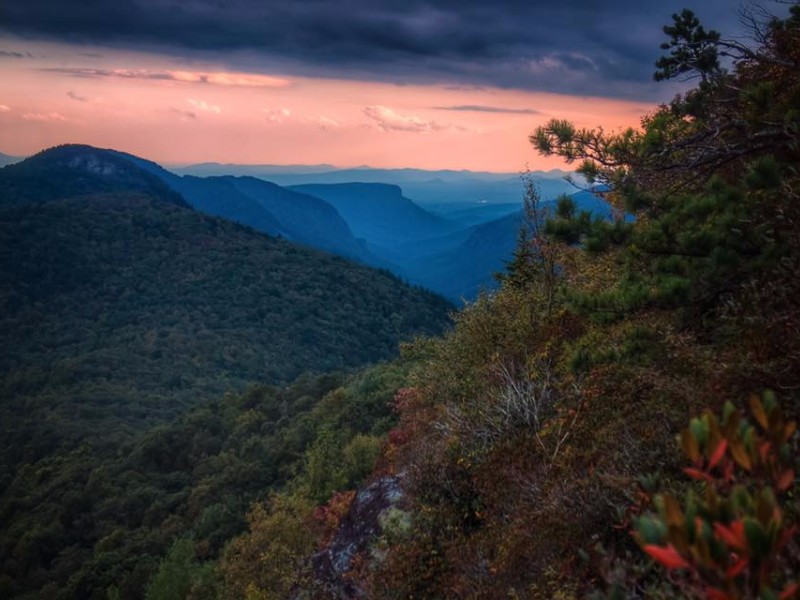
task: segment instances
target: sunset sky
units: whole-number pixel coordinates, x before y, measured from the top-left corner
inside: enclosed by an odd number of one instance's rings
[[[445,168],[516,172],[528,164],[534,169],[563,166],[537,156],[526,141],[531,129],[554,116],[570,119],[580,126],[637,126],[640,116],[675,95],[680,84],[654,84],[651,75],[664,36],[660,29],[686,2],[670,0],[542,1],[409,0],[285,1],[263,0],[24,0],[4,3],[0,10],[0,152],[22,156],[59,143],[83,143],[119,149],[170,165],[209,161],[254,164],[329,164],[347,166]],[[735,0],[705,0],[694,3],[702,22],[732,37],[740,32]]]

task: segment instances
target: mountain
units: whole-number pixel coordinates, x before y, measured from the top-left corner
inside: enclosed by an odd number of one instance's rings
[[[104,593],[109,584],[96,588],[96,576],[114,582],[123,571],[141,588],[140,568],[152,574],[152,559],[171,543],[169,524],[153,529],[156,517],[181,502],[184,518],[205,492],[201,484],[190,499],[188,474],[162,471],[179,467],[181,453],[208,457],[207,471],[230,473],[215,485],[239,512],[223,515],[225,527],[242,527],[242,515],[258,486],[268,485],[302,457],[306,420],[290,425],[302,453],[260,459],[273,474],[252,473],[237,464],[252,451],[252,443],[233,452],[221,446],[217,417],[208,417],[205,437],[182,438],[178,448],[163,428],[192,408],[216,401],[216,415],[225,414],[232,395],[258,383],[287,383],[303,373],[347,370],[397,355],[399,343],[420,334],[435,334],[447,328],[452,305],[432,293],[406,285],[392,275],[274,237],[193,209],[148,168],[114,152],[76,146],[55,148],[0,170],[0,401],[0,597],[87,597]],[[342,379],[323,379],[313,385],[275,405],[274,415],[309,411],[315,399]],[[125,564],[102,562],[119,557],[117,542],[106,539],[99,563],[89,562],[96,543],[137,523],[137,533],[126,541]],[[224,425],[236,445],[251,411],[244,404],[238,417]],[[103,470],[119,459],[125,462],[111,471]],[[231,492],[235,481],[252,483]],[[283,433],[277,432],[275,444],[283,444]],[[66,584],[79,571],[82,578]]]
[[[292,185],[289,189],[321,198],[333,206],[345,219],[355,235],[364,239],[373,247],[390,247],[400,242],[430,238],[443,235],[453,230],[453,224],[444,219],[426,211],[404,196],[400,186],[378,183],[347,183],[327,185],[323,184]]]
[[[0,152],[0,167],[1,167],[21,161],[24,158],[15,156],[8,155]]]
[[[446,180],[439,178],[422,181],[414,181],[403,184],[404,190],[419,203],[427,209],[450,218],[452,211],[467,208],[472,205],[479,209],[482,205],[513,204],[521,205],[525,192],[525,185],[520,175],[506,175],[502,178],[484,179],[476,177]],[[564,179],[561,171],[556,175],[550,172],[535,172],[530,174],[544,200],[553,199],[562,194],[574,192],[574,186]]]
[[[119,156],[127,159],[159,178],[172,189],[178,192],[194,207],[208,214],[219,216],[250,226],[259,231],[280,236],[299,243],[377,266],[384,266],[380,261],[369,253],[363,243],[355,238],[345,222],[332,206],[318,198],[290,191],[273,183],[247,176],[236,177],[230,175],[201,177],[176,175],[157,164],[126,153],[115,153]]]
[[[465,239],[457,246],[417,260],[420,267],[416,280],[421,285],[435,289],[444,296],[458,302],[473,300],[481,290],[490,291],[498,286],[493,274],[503,271],[506,260],[511,257],[517,242],[517,234],[523,222],[522,213],[518,211],[495,220],[472,227],[467,232]]]
[[[0,172],[0,188],[2,205],[34,203],[91,194],[121,192],[138,192],[182,206],[187,207],[186,201],[159,178],[119,153],[81,145],[62,145],[41,152],[20,162],[6,166]]]
[[[123,418],[126,430],[176,414],[183,406],[256,382],[285,382],[308,370],[327,371],[377,361],[396,354],[398,342],[419,333],[435,333],[447,326],[450,304],[436,295],[405,285],[392,275],[281,240],[191,209],[172,191],[158,186],[147,173],[109,154],[80,151],[81,160],[65,159],[64,148],[57,148],[0,170],[0,416],[3,424],[0,481],[7,482],[15,470],[8,465],[41,459],[54,448],[79,442],[88,430],[96,427],[100,441],[107,426]],[[81,196],[59,198],[58,189],[65,195],[78,191]],[[127,184],[135,191],[118,191]]]
[[[493,274],[503,271],[517,244],[517,235],[523,222],[523,211],[517,210],[497,219],[476,225],[451,236],[437,240],[440,245],[438,249],[435,243],[430,242],[415,254],[409,247],[406,254],[415,266],[412,281],[433,290],[456,302],[474,299],[481,290],[492,290],[498,286]],[[575,204],[576,210],[589,212],[595,219],[612,220],[614,216],[610,205],[598,195],[585,189],[570,195]],[[546,213],[553,213],[556,200],[541,201],[541,209]],[[425,247],[432,251],[427,255],[421,254]]]
[[[284,229],[273,231],[294,240],[309,243],[302,230],[314,229],[311,244],[370,264],[387,268],[400,277],[457,300],[472,300],[480,287],[493,284],[492,272],[502,267],[502,258],[510,253],[516,238],[515,230],[506,240],[487,233],[486,242],[480,242],[482,231],[474,232],[474,228],[519,212],[525,192],[523,177],[511,174],[445,170],[431,171],[416,169],[336,169],[327,165],[312,166],[239,165],[207,163],[176,169],[184,177],[178,178],[171,174],[170,185],[179,190],[198,208],[243,222],[254,223],[254,216],[243,210],[222,212],[223,199],[236,196],[231,190],[220,189],[210,201],[200,190],[230,184],[245,192],[243,184],[256,189],[259,178],[271,180],[261,188],[283,189],[274,184],[287,185],[290,191],[317,198],[332,206],[355,237],[366,242],[355,250],[352,242],[334,221],[320,218],[318,228],[307,216],[313,209],[301,214],[292,232],[286,230],[287,218],[281,217],[273,203],[262,203],[281,223]],[[550,200],[575,188],[565,180],[565,171],[530,173],[543,199]],[[473,241],[474,250],[469,246],[461,248],[473,234],[479,236]],[[326,235],[331,241],[321,244]],[[301,203],[294,198],[295,207]]]
[[[521,202],[518,200],[514,202],[502,203],[489,202],[482,199],[468,201],[454,201],[443,204],[427,204],[423,207],[431,213],[441,216],[463,228],[467,228],[501,218],[509,214],[520,211]]]
[[[319,173],[326,173],[338,170],[335,166],[328,164],[304,165],[240,165],[229,163],[206,162],[192,165],[177,165],[169,168],[176,173],[193,175],[205,177],[210,176],[230,175],[241,176],[255,176],[260,177],[274,174],[281,175],[313,175]]]
[[[286,233],[286,237],[296,242],[315,247],[370,264],[381,264],[379,260],[369,253],[364,243],[359,238],[364,237],[350,226],[348,220],[343,218],[336,206],[322,198],[281,187],[273,183],[247,176],[239,177],[228,176],[214,179],[219,179],[231,185],[240,193],[254,200],[269,210],[280,222]]]
[[[211,163],[172,168],[174,172],[183,175],[207,176],[230,175],[243,176],[247,175],[267,179],[281,185],[324,184],[334,184],[358,182],[367,183],[385,183],[399,185],[421,203],[435,202],[437,195],[442,193],[445,186],[459,186],[463,189],[472,189],[475,185],[498,186],[516,186],[520,192],[513,200],[521,201],[520,173],[500,173],[463,170],[429,170],[409,168],[392,169],[363,167],[349,168],[338,168],[327,165],[297,166],[261,165],[246,165]],[[530,172],[536,181],[558,183],[560,192],[569,192],[569,186],[563,179],[570,173],[560,170]],[[549,191],[544,195],[551,196]],[[419,191],[424,192],[418,196]]]
[[[374,168],[363,166],[352,168],[340,168],[329,165],[298,166],[222,164],[218,163],[205,163],[173,168],[176,173],[202,176],[223,175],[249,175],[257,177],[268,177],[282,185],[309,183],[320,183],[331,184],[356,182],[389,183],[402,184],[412,182],[420,182],[438,179],[449,182],[467,179],[476,179],[490,181],[508,179],[516,174],[510,173],[478,172],[466,170],[429,170],[410,168]],[[555,177],[563,177],[563,171],[541,172]]]
[[[497,284],[493,275],[503,269],[506,261],[512,254],[517,242],[517,234],[522,221],[521,204],[475,203],[444,204],[444,213],[455,219],[433,214],[406,198],[400,187],[386,184],[364,183],[343,184],[311,184],[291,186],[291,190],[307,193],[324,199],[336,208],[356,235],[365,239],[371,252],[391,264],[394,272],[411,282],[435,291],[456,302],[473,300],[481,290],[494,289]],[[596,218],[612,219],[610,205],[590,191],[580,191],[571,195],[578,211],[586,210]],[[546,211],[554,210],[555,200],[542,200],[542,208]]]

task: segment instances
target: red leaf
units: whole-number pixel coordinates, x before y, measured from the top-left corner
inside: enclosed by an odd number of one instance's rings
[[[677,551],[670,543],[666,548],[655,545],[645,545],[643,548],[646,553],[663,566],[668,569],[683,568],[688,568],[690,565]]]
[[[727,546],[739,550],[746,550],[746,540],[743,521],[739,520],[732,523],[727,527],[719,523],[714,523],[714,530],[717,537],[724,541]]]
[[[794,481],[795,477],[795,473],[792,469],[788,469],[782,473],[780,477],[777,482],[777,486],[780,491],[784,491],[789,488]]]
[[[723,592],[717,589],[713,588],[709,588],[707,591],[707,596],[708,600],[730,600],[729,596]]]
[[[792,583],[779,595],[779,600],[788,600],[796,596],[800,588],[800,584],[796,583]]]
[[[749,558],[745,557],[740,559],[735,563],[727,569],[726,573],[729,578],[732,578],[737,576],[745,569],[749,562]]]
[[[771,450],[771,443],[767,441],[762,441],[759,445],[758,449],[760,457],[763,462],[767,462],[767,457]]]
[[[709,469],[714,468],[722,458],[724,455],[728,445],[727,440],[723,439],[717,445],[712,456],[711,456],[709,464]]]
[[[780,552],[783,547],[788,544],[797,532],[799,527],[793,526],[783,532],[776,545],[775,551]]]
[[[711,481],[713,479],[709,475],[704,472],[694,468],[688,467],[683,469],[685,474],[694,479]]]

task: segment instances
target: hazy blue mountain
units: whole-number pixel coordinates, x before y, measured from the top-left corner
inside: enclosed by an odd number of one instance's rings
[[[486,204],[521,204],[524,193],[524,187],[520,173],[496,173],[461,170],[381,169],[365,167],[349,169],[338,169],[329,165],[298,166],[262,165],[245,165],[204,163],[185,167],[177,167],[173,170],[177,173],[199,176],[247,175],[267,180],[283,186],[307,185],[311,184],[332,185],[350,183],[381,183],[401,186],[405,195],[424,208],[439,215],[455,221],[463,227],[491,220],[514,211],[489,212],[483,209]],[[530,176],[535,180],[544,199],[552,199],[563,193],[573,193],[575,188],[564,179],[569,173],[559,170],[530,172]]]
[[[364,243],[354,237],[348,225],[331,205],[316,197],[290,191],[273,183],[251,177],[219,176],[197,177],[188,175],[180,176],[167,170],[155,163],[128,154],[118,153],[155,175],[184,197],[191,205],[205,213],[223,217],[272,235],[278,235],[293,241],[381,267],[385,266],[379,259],[369,253]]]
[[[426,256],[424,246],[415,253],[406,248],[408,263],[403,263],[411,281],[432,289],[454,301],[474,299],[481,289],[492,290],[498,285],[492,274],[502,271],[506,263],[511,257],[516,246],[518,232],[523,222],[523,214],[520,209],[494,220],[471,227],[455,235],[438,240],[440,246],[438,250],[429,242],[432,253]],[[589,211],[595,218],[613,219],[611,206],[599,196],[589,191],[579,191],[569,196],[575,201],[577,211]],[[556,200],[542,201],[542,210],[546,213],[554,210]],[[453,244],[462,237],[458,244]]]
[[[228,175],[265,177],[271,175],[285,176],[306,175],[311,175],[336,171],[337,167],[328,164],[306,165],[240,165],[229,163],[206,162],[192,165],[182,165],[168,167],[172,171],[178,174],[199,176],[203,177]]]
[[[495,220],[512,213],[519,211],[522,204],[521,200],[507,203],[492,203],[478,200],[467,202],[449,202],[445,204],[428,204],[424,205],[425,210],[437,215],[441,216],[463,228],[465,228]]]
[[[210,178],[229,182],[237,191],[251,198],[270,211],[280,222],[286,231],[288,237],[294,241],[322,249],[371,264],[381,264],[377,258],[369,253],[364,242],[356,238],[364,237],[349,224],[349,220],[343,218],[336,206],[317,196],[287,189],[270,182],[249,176],[237,177]]]
[[[347,183],[345,184],[314,184],[291,186],[289,189],[319,197],[334,206],[346,221],[355,235],[366,240],[371,247],[389,249],[399,243],[422,240],[443,235],[456,229],[454,224],[421,208],[404,195],[400,187],[393,185],[374,183]]]
[[[424,183],[428,182],[453,183],[469,181],[494,182],[518,181],[520,173],[500,173],[463,170],[430,170],[410,168],[389,169],[385,168],[373,168],[365,166],[353,168],[337,168],[330,165],[291,165],[287,166],[275,165],[246,165],[211,163],[200,164],[173,168],[174,173],[201,176],[228,175],[247,175],[268,179],[280,185],[297,185],[309,183],[330,184],[359,182],[368,183],[389,183],[405,187],[409,183]],[[537,179],[548,180],[562,180],[569,172],[559,170],[535,171],[530,174]]]
[[[23,161],[23,157],[14,156],[5,154],[0,151],[0,167],[1,167],[18,162]]]
[[[479,289],[494,287],[493,273],[501,270],[515,246],[525,188],[524,178],[520,174],[442,170],[357,168],[353,169],[335,169],[325,165],[306,168],[263,165],[231,165],[205,164],[184,168],[179,172],[210,174],[214,173],[248,174],[289,186],[291,190],[316,196],[331,204],[344,219],[355,236],[365,240],[371,253],[379,257],[388,268],[405,279],[438,292],[455,301],[474,298]],[[588,192],[575,192],[575,186],[565,179],[566,171],[529,172],[545,205],[552,203],[559,195],[571,193],[580,210],[587,210],[603,218],[610,218],[610,210],[604,202]]]
[[[451,209],[473,205],[477,207],[488,204],[514,204],[521,205],[525,192],[525,187],[521,176],[507,175],[503,178],[485,179],[470,177],[462,179],[445,180],[438,178],[425,181],[410,182],[403,184],[404,191],[417,202],[427,208],[450,218]],[[562,194],[575,192],[575,188],[565,180],[561,171],[557,174],[537,172],[531,174],[544,200],[553,199]]]
[[[210,215],[219,216],[238,223],[247,225],[259,231],[288,238],[292,237],[274,213],[252,198],[239,192],[230,180],[218,178],[178,177],[173,175],[165,179],[171,188],[181,193],[194,208]]]
[[[436,254],[416,259],[418,267],[413,281],[438,292],[456,302],[473,300],[481,290],[490,290],[498,286],[493,274],[503,270],[506,260],[510,258],[516,245],[517,235],[523,220],[521,211],[517,211],[498,219],[469,228],[465,233],[465,238],[458,246],[448,248]]]

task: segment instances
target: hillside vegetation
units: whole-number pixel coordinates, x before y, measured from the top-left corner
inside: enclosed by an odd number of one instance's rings
[[[176,530],[165,525],[166,538],[150,537],[149,529],[160,524],[197,478],[184,471],[192,463],[176,454],[178,447],[157,447],[138,463],[126,463],[148,439],[174,439],[158,430],[189,409],[258,384],[288,383],[306,372],[323,373],[350,369],[396,356],[399,342],[448,328],[450,304],[436,295],[406,285],[389,274],[265,235],[233,223],[196,212],[159,180],[113,152],[56,148],[0,171],[0,399],[0,597],[49,597],[57,587],[65,597],[105,597],[107,586],[132,574],[139,591],[124,597],[140,597],[153,563]],[[241,525],[249,495],[281,479],[309,441],[302,436],[287,452],[286,466],[270,463],[276,474],[239,474],[240,483],[221,494],[231,494],[214,552]],[[322,378],[312,394],[289,392],[283,410],[288,415],[309,410],[316,400],[343,380]],[[118,528],[127,546],[93,563],[95,544]],[[198,460],[223,451],[215,423],[211,433],[195,438]],[[166,465],[182,473],[160,480],[141,473]],[[83,568],[99,570],[99,585],[77,574]],[[145,527],[130,538],[125,530]],[[201,511],[210,506],[204,499],[196,508]]]
[[[564,198],[543,228],[536,190],[529,189],[525,228],[499,291],[460,311],[455,329],[442,338],[418,342],[410,352],[419,362],[395,401],[400,423],[388,436],[374,481],[398,477],[406,495],[383,513],[378,530],[349,556],[329,531],[321,533],[302,493],[251,512],[249,533],[234,545],[274,550],[285,538],[277,522],[305,523],[311,540],[294,546],[294,566],[263,560],[268,579],[250,571],[250,591],[264,598],[289,597],[288,590],[306,590],[312,597],[419,598],[797,598],[799,565],[796,420],[800,414],[800,177],[800,6],[793,2],[788,16],[758,25],[759,46],[748,48],[704,29],[690,11],[675,16],[657,78],[696,76],[698,86],[642,119],[642,129],[610,134],[555,120],[533,132],[530,140],[539,152],[575,162],[589,180],[610,186],[607,195],[620,216],[615,222],[595,220]],[[334,531],[353,534],[352,516],[364,513],[363,495],[339,494],[330,499],[323,514],[335,514]],[[333,581],[311,552],[315,545],[338,567]],[[737,57],[732,72],[720,67],[722,54]],[[227,555],[224,569],[239,573],[236,555]]]

